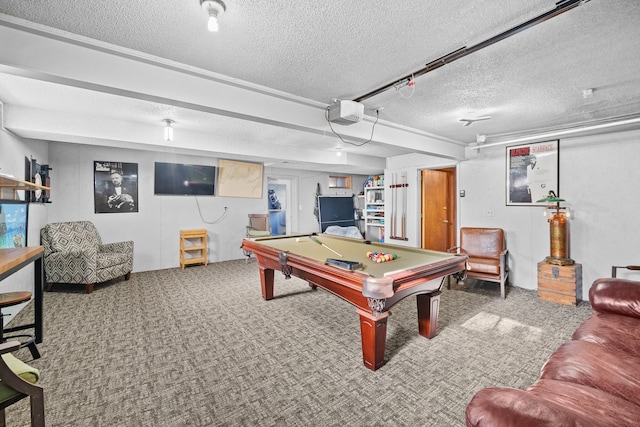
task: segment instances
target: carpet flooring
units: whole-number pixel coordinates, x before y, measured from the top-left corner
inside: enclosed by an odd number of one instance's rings
[[[93,294],[85,295],[83,286],[58,285],[44,296],[44,343],[37,345],[43,357],[34,361],[25,347],[15,354],[42,371],[47,426],[464,426],[465,405],[479,389],[490,386],[526,387],[535,382],[546,359],[592,311],[586,301],[574,308],[539,300],[536,292],[508,286],[506,299],[502,301],[497,284],[471,280],[443,291],[437,337],[429,340],[418,335],[415,298],[409,297],[393,307],[388,323],[385,365],[373,373],[362,364],[358,314],[351,305],[321,289],[314,291],[299,279],[286,280],[276,271],[275,299],[263,302],[256,262],[242,260],[132,274],[131,281],[116,280],[97,286]],[[7,426],[29,426],[29,407],[27,398],[7,409]],[[34,312],[30,304],[13,319],[11,324],[27,323]]]

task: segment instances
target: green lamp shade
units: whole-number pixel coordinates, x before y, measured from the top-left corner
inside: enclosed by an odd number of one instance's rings
[[[560,202],[565,201],[564,199],[557,197],[554,191],[549,191],[549,194],[545,198],[538,200],[537,199],[537,203],[556,203]]]

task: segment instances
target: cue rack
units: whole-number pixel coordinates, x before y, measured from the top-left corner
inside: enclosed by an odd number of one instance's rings
[[[390,239],[401,240],[408,241],[406,228],[407,216],[407,201],[408,185],[406,173],[392,173],[390,189],[391,191],[391,203],[392,207],[391,218],[391,232]]]

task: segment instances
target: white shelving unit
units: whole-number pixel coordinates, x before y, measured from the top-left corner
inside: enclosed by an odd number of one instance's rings
[[[356,212],[356,225],[362,234],[366,234],[366,229],[364,217],[364,212],[365,204],[364,202],[365,198],[364,193],[360,195],[357,195],[355,199],[355,203],[354,207]]]
[[[373,187],[364,187],[364,215],[366,235],[366,240],[384,242],[385,209],[384,202],[384,187],[380,186]]]

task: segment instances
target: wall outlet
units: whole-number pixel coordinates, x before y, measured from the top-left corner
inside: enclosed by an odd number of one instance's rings
[[[495,211],[491,209],[490,209],[488,210],[487,211],[487,216],[491,217],[495,216]]]

